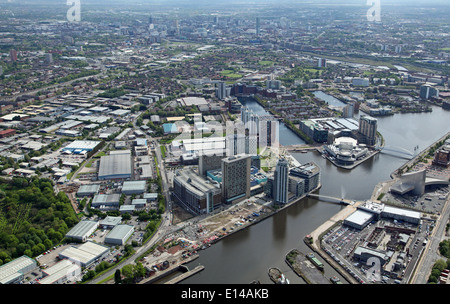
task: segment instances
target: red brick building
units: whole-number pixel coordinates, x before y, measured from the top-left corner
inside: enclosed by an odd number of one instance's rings
[[[10,137],[11,136],[15,135],[16,131],[17,130],[12,129],[9,129],[5,130],[1,130],[0,133],[0,138]]]

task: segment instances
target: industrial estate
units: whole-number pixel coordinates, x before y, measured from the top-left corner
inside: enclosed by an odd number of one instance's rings
[[[309,248],[276,253],[286,261],[285,268],[260,269],[266,279],[278,284],[293,284],[286,276],[290,270],[307,284],[449,284],[450,129],[429,130],[425,147],[417,146],[413,127],[404,126],[387,130],[383,119],[411,115],[433,115],[436,108],[447,116],[450,102],[448,38],[444,43],[439,36],[447,37],[448,17],[438,15],[443,25],[430,30],[426,22],[418,29],[410,25],[397,7],[380,24],[349,19],[353,11],[335,10],[337,22],[328,22],[329,12],[312,4],[300,6],[301,16],[276,14],[268,3],[255,11],[266,18],[237,12],[218,14],[205,9],[201,15],[187,11],[176,18],[168,6],[154,11],[137,7],[113,7],[111,12],[123,12],[124,20],[95,6],[81,22],[64,21],[66,6],[53,8],[41,18],[27,19],[29,13],[46,11],[45,5],[32,5],[26,13],[12,2],[4,8],[13,15],[0,20],[5,32],[1,40],[0,101],[1,108],[0,137],[1,175],[0,186],[0,284],[175,284],[208,270],[201,262],[196,266],[186,266],[223,239],[259,224],[307,200],[340,206],[340,210],[327,221],[299,234],[298,240]],[[344,176],[369,166],[385,171],[377,162],[383,156],[402,162],[390,174],[390,180],[377,180],[372,193],[365,193],[366,199],[351,199],[340,193],[325,196],[321,189],[328,187],[323,177],[335,170]],[[388,134],[398,132],[414,144],[414,151],[391,142]],[[405,33],[401,39],[390,38],[398,29]],[[427,42],[417,41],[416,31],[427,37]],[[260,277],[245,283],[262,283]],[[378,42],[369,42],[374,35]]]

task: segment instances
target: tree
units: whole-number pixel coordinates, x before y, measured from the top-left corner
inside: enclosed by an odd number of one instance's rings
[[[146,272],[146,270],[142,263],[138,262],[134,267],[134,278],[143,278],[145,276]]]
[[[134,276],[133,267],[134,266],[130,264],[128,265],[124,265],[126,266],[122,267],[122,274],[124,277],[124,283],[128,284],[132,283]]]
[[[115,272],[114,278],[115,282],[115,284],[121,284],[122,282],[121,273],[120,269],[117,269]]]

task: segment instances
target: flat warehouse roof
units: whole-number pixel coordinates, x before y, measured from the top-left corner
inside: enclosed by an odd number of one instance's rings
[[[109,248],[105,246],[100,245],[90,241],[87,242],[78,247],[78,249],[83,251],[88,252],[95,255],[96,256],[100,256],[102,255],[109,250]]]
[[[12,279],[21,275],[23,270],[31,266],[36,266],[36,262],[32,259],[27,256],[24,255],[5,264],[1,266],[0,267],[0,284],[4,284],[9,282]]]
[[[123,184],[122,189],[122,193],[123,191],[127,191],[140,190],[138,191],[144,190],[145,192],[146,186],[146,182],[144,181],[125,181]]]
[[[70,274],[77,273],[81,272],[81,267],[68,260],[64,260],[47,269],[43,271],[49,275],[45,277],[38,281],[39,284],[52,284],[57,281],[69,275]]]
[[[78,140],[74,141],[62,149],[65,150],[74,150],[78,149],[85,150],[93,150],[99,143],[100,145],[100,141],[87,141]]]
[[[60,253],[60,255],[71,260],[73,260],[82,264],[82,265],[86,265],[90,263],[91,261],[95,260],[96,256],[95,255],[79,249],[75,247],[70,247]]]
[[[85,243],[78,247],[70,247],[60,253],[60,255],[69,259],[80,262],[83,266],[84,265],[88,264],[97,258],[109,251],[109,248],[89,241]]]
[[[126,175],[131,175],[132,171],[131,164],[131,156],[128,154],[113,154],[115,155],[102,156],[100,160],[100,166],[98,176],[102,177]]]
[[[385,206],[383,210],[383,212],[391,214],[395,214],[412,218],[420,219],[421,215],[421,213],[419,212],[405,209],[397,208],[389,206]]]
[[[357,210],[345,219],[346,221],[354,223],[361,225],[363,225],[372,219],[373,215],[373,214],[370,213],[365,211],[359,210]]]
[[[73,237],[81,237],[83,236],[96,226],[98,226],[98,222],[94,221],[84,220],[82,221],[81,221],[69,231],[66,235]]]
[[[134,226],[130,225],[118,225],[113,229],[112,229],[110,233],[107,235],[106,239],[117,239],[122,240],[126,237],[134,230]]]
[[[77,192],[80,193],[94,193],[99,191],[100,187],[100,185],[96,184],[91,184],[89,185],[81,185]]]

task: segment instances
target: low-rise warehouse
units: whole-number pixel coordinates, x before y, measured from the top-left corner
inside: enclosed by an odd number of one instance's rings
[[[73,262],[82,267],[86,267],[90,265],[97,260],[99,260],[106,256],[109,252],[109,248],[92,242],[87,242],[78,247],[70,247],[60,253],[59,256],[60,259],[67,259]]]
[[[28,257],[28,256],[24,255],[5,264],[0,267],[0,284],[11,284],[20,281],[24,279],[24,275],[29,272],[36,268],[37,268],[37,264],[35,260]]]
[[[118,225],[106,236],[105,241],[105,243],[107,243],[115,245],[124,245],[129,237],[133,234],[134,230],[134,226],[130,225]]]
[[[419,212],[405,209],[388,206],[384,204],[372,202],[369,201],[358,207],[358,210],[353,213],[344,220],[344,224],[357,229],[362,229],[373,220],[378,220],[381,218],[391,219],[396,220],[400,220],[417,225],[420,223],[421,217],[421,213]]]
[[[373,214],[365,211],[359,210],[357,210],[349,216],[344,220],[344,224],[353,228],[361,230],[365,227],[373,220],[374,216]]]
[[[114,228],[116,226],[121,223],[122,219],[122,217],[118,217],[108,216],[100,222],[100,226],[103,228],[110,229]]]
[[[118,154],[112,155],[102,156],[100,160],[100,165],[98,175],[98,179],[102,180],[111,179],[127,179],[131,178],[132,174],[132,167],[131,156],[126,154]]]
[[[91,203],[91,207],[93,208],[106,209],[112,209],[117,208],[119,207],[120,199],[120,194],[115,193],[113,194],[99,194],[95,195]]]
[[[85,220],[81,221],[68,232],[65,236],[65,237],[83,242],[86,242],[88,238],[98,227],[99,226],[99,222],[95,221],[94,221]]]
[[[84,152],[89,152],[95,149],[100,143],[100,141],[90,141],[76,140],[71,143],[62,149],[63,152],[69,152],[77,154],[77,153]]]
[[[68,279],[76,276],[81,273],[81,267],[75,263],[69,260],[65,259],[52,266],[42,271],[45,275],[42,279],[37,282],[40,284],[59,284],[63,283]]]
[[[145,192],[146,188],[146,181],[125,181],[123,184],[122,189],[122,193],[126,195],[141,194],[142,194]]]
[[[94,195],[98,193],[100,189],[100,185],[96,184],[90,184],[88,185],[81,185],[77,192],[77,195],[78,197],[82,197]]]

